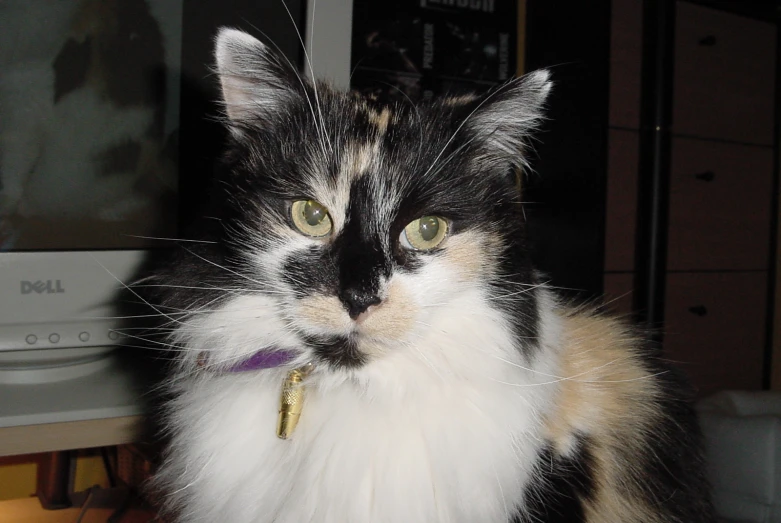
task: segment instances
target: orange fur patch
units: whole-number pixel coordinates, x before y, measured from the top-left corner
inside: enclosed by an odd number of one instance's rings
[[[444,259],[454,267],[462,281],[471,281],[477,279],[481,273],[492,272],[496,263],[496,256],[501,250],[501,241],[494,235],[477,231],[467,231],[460,234],[452,236],[446,239],[443,252]]]
[[[388,289],[386,299],[369,314],[362,324],[362,330],[373,337],[394,339],[412,330],[415,323],[415,318],[419,311],[409,295],[400,284],[392,281]]]
[[[638,487],[632,480],[633,463],[626,460],[621,456],[643,456],[646,446],[644,438],[662,414],[655,405],[661,391],[642,364],[638,354],[639,341],[627,326],[618,320],[582,311],[572,311],[563,315],[564,333],[562,343],[560,388],[556,402],[558,409],[547,421],[547,433],[557,451],[564,456],[570,453],[577,433],[589,434],[594,462],[595,497],[584,504],[588,522],[661,523],[644,501],[645,496],[630,492]]]
[[[391,116],[391,112],[388,108],[384,108],[381,112],[371,111],[369,113],[369,121],[376,126],[378,131],[379,135],[384,135],[387,129]]]
[[[319,295],[302,298],[298,303],[298,314],[308,322],[313,325],[333,329],[341,329],[348,328],[351,321],[340,300],[335,296],[323,296]]]
[[[370,166],[373,160],[374,146],[369,143],[351,143],[345,150],[342,157],[342,172],[346,177],[347,180],[353,180],[360,177]]]

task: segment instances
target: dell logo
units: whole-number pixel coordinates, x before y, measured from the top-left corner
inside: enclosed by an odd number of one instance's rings
[[[50,294],[63,293],[65,292],[60,280],[50,280],[24,281],[21,281],[21,294],[30,294],[34,292],[38,294]]]

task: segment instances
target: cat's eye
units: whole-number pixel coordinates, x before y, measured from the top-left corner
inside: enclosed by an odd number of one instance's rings
[[[403,247],[410,249],[424,251],[432,249],[436,247],[443,241],[447,234],[448,230],[448,224],[445,219],[435,216],[424,216],[409,223],[402,232],[400,236],[400,241]]]
[[[331,219],[326,208],[315,200],[300,200],[293,202],[291,209],[291,214],[292,220],[296,228],[305,235],[313,237],[322,237],[327,235],[331,232],[332,226]]]

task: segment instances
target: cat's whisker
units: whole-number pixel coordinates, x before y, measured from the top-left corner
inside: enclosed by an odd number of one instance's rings
[[[258,289],[246,288],[225,288],[213,286],[191,286],[183,285],[161,284],[143,284],[141,285],[134,285],[133,288],[161,288],[195,290],[201,290],[220,291],[233,296],[258,295],[272,295],[274,294],[283,296],[287,294],[275,289],[262,288]]]
[[[186,251],[205,262],[227,272],[251,282],[262,287],[264,283],[237,272],[233,270],[223,266],[206,258],[201,256],[189,249],[185,248]]]
[[[669,373],[670,371],[665,370],[656,373],[650,374],[645,375],[633,378],[629,378],[620,380],[576,380],[576,381],[585,383],[594,384],[604,384],[627,383],[637,381],[641,381],[650,379]]]
[[[254,318],[245,318],[241,320],[237,320],[232,322],[222,323],[216,326],[206,325],[191,325],[187,327],[185,332],[181,327],[156,326],[154,327],[145,326],[139,327],[124,327],[111,329],[120,334],[130,331],[139,331],[146,332],[150,334],[165,333],[174,333],[187,332],[188,334],[195,333],[216,333],[222,330],[235,327],[260,318],[259,316]]]
[[[487,297],[486,299],[491,300],[501,300],[522,295],[527,294],[537,289],[546,287],[547,286],[544,282],[536,285],[529,286],[519,291],[509,293],[492,295]]]
[[[188,349],[175,349],[169,348],[151,347],[147,345],[138,345],[126,343],[119,343],[114,346],[121,348],[140,349],[146,351],[159,352],[165,354],[188,353],[192,351]]]
[[[488,351],[477,349],[482,353],[487,355],[509,365],[523,370],[535,374],[547,377],[554,378],[558,380],[569,379],[565,377],[536,370],[511,361],[501,357]]]
[[[122,320],[135,319],[150,318],[167,317],[169,316],[159,313],[155,314],[148,314],[128,315],[106,316],[84,316],[83,318],[86,320]],[[185,315],[188,313],[169,313],[174,315],[178,314],[181,315]]]
[[[177,289],[200,290],[219,290],[227,293],[246,292],[246,289],[234,288],[222,288],[214,286],[204,285],[199,286],[195,285],[158,284],[133,284],[132,288],[162,288]],[[254,292],[250,288],[249,292]]]
[[[217,244],[220,243],[215,241],[201,240],[180,238],[162,237],[128,234],[124,234],[123,236],[140,239],[176,242],[184,242],[206,244]]]
[[[140,336],[135,335],[125,332],[121,335],[134,340],[138,340],[147,343],[152,343],[157,346],[168,347],[175,350],[184,352],[188,352],[189,350],[186,346],[182,346],[172,343],[164,342],[150,339],[146,337]]]
[[[312,79],[311,84],[314,92],[315,100],[315,104],[319,118],[314,113],[314,109],[312,109],[315,126],[318,131],[319,138],[324,156],[327,157],[325,149],[325,142],[328,141],[328,147],[332,155],[334,151],[329,138],[328,138],[322,113],[317,85],[312,62],[309,54],[306,49],[306,45],[300,32],[295,20],[286,3],[285,0],[280,0],[291,22],[300,44],[303,51],[304,57]],[[314,19],[314,13],[315,3],[313,3],[313,8],[312,19]],[[307,94],[306,96],[311,108],[311,103]],[[304,93],[307,93],[305,86]]]
[[[176,332],[180,329],[177,327],[168,327],[162,326],[146,327],[148,326],[131,327],[122,327],[111,329],[121,334],[126,331],[151,331],[149,332],[157,331]]]
[[[116,275],[112,272],[102,263],[98,260],[96,256],[90,253],[90,255],[95,262],[102,267],[105,272],[118,282],[127,290],[151,308],[163,316],[167,317],[170,320],[178,323],[182,323],[177,320],[168,316],[153,305],[119,279]]]
[[[317,81],[313,69],[313,65],[310,59],[312,57],[308,57],[307,59],[309,63],[310,72],[312,76],[312,83],[314,90],[316,103],[321,123],[321,127],[323,131],[323,135],[327,141],[331,155],[334,156],[334,149],[326,130],[325,119],[323,116],[318,92]],[[316,18],[316,12],[317,0],[312,0],[312,17],[311,15],[312,22],[310,28],[310,42],[314,42],[314,21]],[[304,52],[306,55],[306,50],[304,46]]]
[[[578,378],[598,371],[611,365],[613,365],[620,361],[620,359],[615,359],[602,365],[588,369],[582,372],[569,376],[558,377],[557,379],[546,382],[536,383],[526,383],[522,384],[505,382],[488,377],[493,381],[506,385],[517,387],[533,387],[541,385],[549,385],[559,383],[565,381],[571,381],[594,384],[605,383],[618,383],[628,381],[634,381],[638,379],[646,379],[652,377],[651,375],[625,380],[604,380],[600,379],[596,380],[582,380]]]

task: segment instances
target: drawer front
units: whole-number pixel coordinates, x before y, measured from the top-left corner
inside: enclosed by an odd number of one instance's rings
[[[639,136],[637,132],[611,129],[608,135],[608,170],[606,204],[605,239],[605,271],[629,271],[634,270],[635,237],[637,204],[638,158]]]
[[[673,132],[691,136],[725,139],[738,142],[773,145],[774,76],[775,66],[775,28],[771,24],[679,1],[677,5],[674,80]]]
[[[767,275],[763,272],[747,273],[680,273],[667,275],[664,348],[665,358],[677,363],[690,376],[701,397],[719,390],[734,389],[756,390],[762,387],[766,317],[766,295]]]
[[[604,308],[623,317],[630,318],[633,311],[633,295],[634,273],[606,273],[603,280],[604,286]]]
[[[765,147],[747,146],[678,138],[673,140],[668,251],[668,270],[767,270],[771,215],[773,150]]]
[[[610,62],[610,89],[609,126],[639,129],[641,85],[642,51],[642,0],[613,0],[612,8]]]

